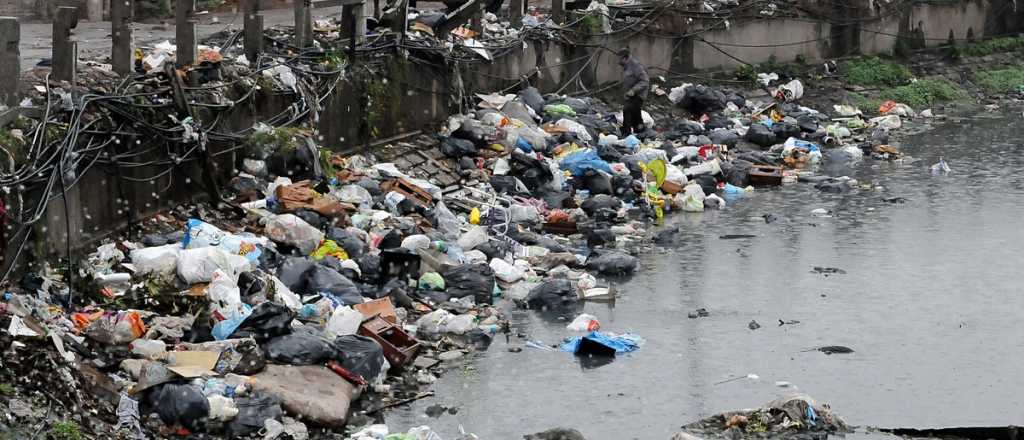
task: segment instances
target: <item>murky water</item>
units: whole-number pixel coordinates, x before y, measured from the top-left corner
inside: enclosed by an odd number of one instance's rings
[[[454,366],[434,387],[438,396],[389,413],[389,425],[402,428],[426,423],[452,439],[461,426],[485,439],[513,439],[555,426],[576,427],[590,439],[666,439],[682,424],[722,410],[755,406],[793,388],[780,388],[775,382],[784,381],[830,405],[851,424],[888,427],[935,427],[1024,424],[1024,386],[1019,373],[1024,354],[1024,294],[1019,274],[1024,257],[1024,186],[1020,110],[1001,114],[985,114],[943,123],[905,139],[901,148],[921,162],[903,165],[867,161],[848,173],[885,188],[848,195],[824,194],[802,183],[734,200],[726,211],[670,216],[683,229],[671,249],[645,257],[639,275],[619,285],[623,294],[615,304],[588,303],[581,309],[598,317],[604,330],[633,332],[647,339],[643,349],[601,367],[582,365],[572,354],[525,348],[519,354],[506,351],[509,346],[522,346],[523,340],[498,338],[489,350]],[[563,322],[520,310],[510,314],[518,330],[549,344],[570,335]],[[423,409],[435,403],[458,407],[458,413],[429,419]],[[808,350],[826,344],[852,347],[856,353],[831,355]],[[933,177],[927,168],[943,155],[955,172]],[[847,273],[827,276],[811,272],[814,266],[839,267]],[[813,218],[809,211],[820,207],[834,211],[833,218]],[[710,317],[688,320],[687,312],[706,307]],[[771,212],[788,221],[769,225],[759,216]],[[755,239],[723,240],[722,234],[756,234]],[[716,383],[752,373],[760,378]],[[900,205],[882,200],[893,196],[908,199]],[[779,326],[779,320],[799,320],[798,324]],[[763,326],[757,330],[747,328],[751,319]]]

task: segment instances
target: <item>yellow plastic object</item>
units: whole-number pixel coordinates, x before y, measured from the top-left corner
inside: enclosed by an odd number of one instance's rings
[[[348,260],[349,258],[345,250],[338,245],[334,240],[324,240],[316,250],[310,256],[315,260],[321,260],[329,256],[337,257],[340,260]]]
[[[656,159],[647,163],[647,169],[654,175],[657,186],[659,189],[661,187],[664,181],[667,174],[667,169],[666,165],[664,161],[660,159]]]
[[[480,210],[477,208],[473,208],[470,213],[470,215],[469,219],[470,223],[474,225],[478,225],[480,223],[481,215]]]

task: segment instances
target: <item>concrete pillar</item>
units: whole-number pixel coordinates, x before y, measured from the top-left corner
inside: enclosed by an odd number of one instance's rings
[[[354,34],[356,42],[365,39],[366,31],[365,6],[366,2],[356,4],[349,4],[343,5],[342,9],[341,34],[345,37],[349,37],[353,35],[353,24],[354,26]]]
[[[20,76],[20,51],[19,47],[20,37],[20,23],[16,17],[0,17],[0,105],[5,105],[9,107],[14,107],[18,105],[18,88]]]
[[[294,6],[295,22],[294,26],[295,38],[295,45],[300,48],[305,48],[313,45],[312,19],[312,0],[294,0]]]
[[[559,24],[563,23],[565,20],[565,0],[552,0],[551,13],[551,18],[554,23]]]
[[[408,9],[409,7],[408,0],[399,0],[397,5],[395,7],[395,12],[394,21],[392,24],[392,31],[398,33],[400,36],[400,40],[403,39],[408,29]]]
[[[194,18],[195,10],[195,0],[177,0],[176,7],[176,28],[175,32],[176,38],[176,67],[181,68],[187,66],[196,64],[197,56],[197,23]]]
[[[513,27],[517,27],[521,25],[521,21],[523,16],[526,2],[525,0],[510,0],[509,7],[509,12],[510,22]]]
[[[246,57],[251,63],[255,63],[258,56],[263,50],[263,32],[264,18],[260,13],[260,0],[244,0],[244,33],[243,44]]]
[[[52,77],[56,80],[74,83],[76,78],[77,50],[77,42],[72,39],[71,30],[76,27],[78,19],[78,10],[74,7],[58,7],[53,23],[52,38]]]
[[[133,0],[112,0],[110,12],[111,17],[112,39],[112,46],[111,59],[113,70],[120,75],[127,76],[133,73],[132,28],[131,24],[132,20]]]

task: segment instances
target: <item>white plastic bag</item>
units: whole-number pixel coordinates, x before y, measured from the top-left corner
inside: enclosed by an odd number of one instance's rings
[[[271,282],[275,300],[276,299],[290,309],[297,310],[301,308],[303,304],[299,296],[292,291],[281,281],[275,275],[269,275]]]
[[[537,207],[530,205],[523,205],[513,204],[510,208],[511,221],[514,223],[524,223],[539,222],[541,217]]]
[[[890,130],[899,129],[902,125],[900,117],[896,115],[892,114],[891,115],[881,116],[869,119],[869,124],[872,125]]]
[[[476,320],[475,316],[468,313],[451,317],[444,325],[444,331],[447,333],[459,334],[459,335],[467,333],[476,328]]]
[[[309,255],[318,247],[324,236],[323,233],[300,218],[292,214],[284,214],[273,217],[269,220],[264,230],[265,234],[272,240],[292,246],[296,248],[305,255]]]
[[[588,142],[592,141],[592,137],[584,125],[572,120],[563,118],[554,123],[556,127],[563,129],[576,135],[581,141]]]
[[[458,217],[449,210],[443,202],[437,202],[434,212],[437,220],[436,227],[443,235],[445,239],[451,241],[456,240],[459,236],[461,222]]]
[[[184,249],[178,254],[177,275],[188,284],[193,284],[211,281],[215,272],[219,270],[234,275],[251,268],[251,262],[242,256],[229,254],[216,246],[196,249]]]
[[[373,200],[372,196],[368,190],[358,185],[350,184],[352,185],[346,185],[333,192],[333,195],[340,201],[357,205],[372,204]]]
[[[566,328],[571,331],[584,332],[594,331],[600,329],[600,324],[596,317],[592,315],[584,313],[576,317]]]
[[[361,324],[364,317],[360,312],[355,310],[349,306],[339,306],[334,310],[328,323],[326,329],[336,336],[350,335],[355,334]]]
[[[130,257],[138,275],[147,275],[151,274],[164,275],[168,275],[175,272],[178,264],[178,255],[180,251],[180,245],[175,243],[161,246],[137,249],[130,251]]]
[[[430,238],[425,235],[419,234],[411,235],[402,240],[400,247],[414,252],[418,252],[422,249],[430,248],[431,244]]]
[[[211,305],[216,312],[225,317],[231,315],[235,309],[240,310],[242,306],[240,291],[236,279],[223,270],[218,269],[213,272],[210,284],[207,289],[207,295],[211,301]]]
[[[488,239],[488,237],[486,229],[480,226],[473,226],[457,240],[457,245],[464,251],[469,251],[480,245],[484,244]]]
[[[448,321],[452,319],[453,315],[443,309],[439,309],[425,315],[424,315],[416,321],[417,330],[417,334],[423,335],[438,334],[443,332]]]
[[[512,283],[522,279],[525,275],[525,271],[520,267],[510,264],[503,259],[495,258],[490,261],[490,266],[497,278],[508,283]]]

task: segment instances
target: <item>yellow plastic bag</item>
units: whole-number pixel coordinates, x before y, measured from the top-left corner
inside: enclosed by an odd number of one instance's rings
[[[470,215],[469,219],[470,223],[474,225],[478,225],[480,223],[481,215],[480,210],[477,208],[473,208],[470,213]]]
[[[316,250],[310,256],[315,260],[321,260],[329,256],[335,257],[341,260],[348,260],[349,258],[345,250],[338,245],[334,240],[324,240]]]

